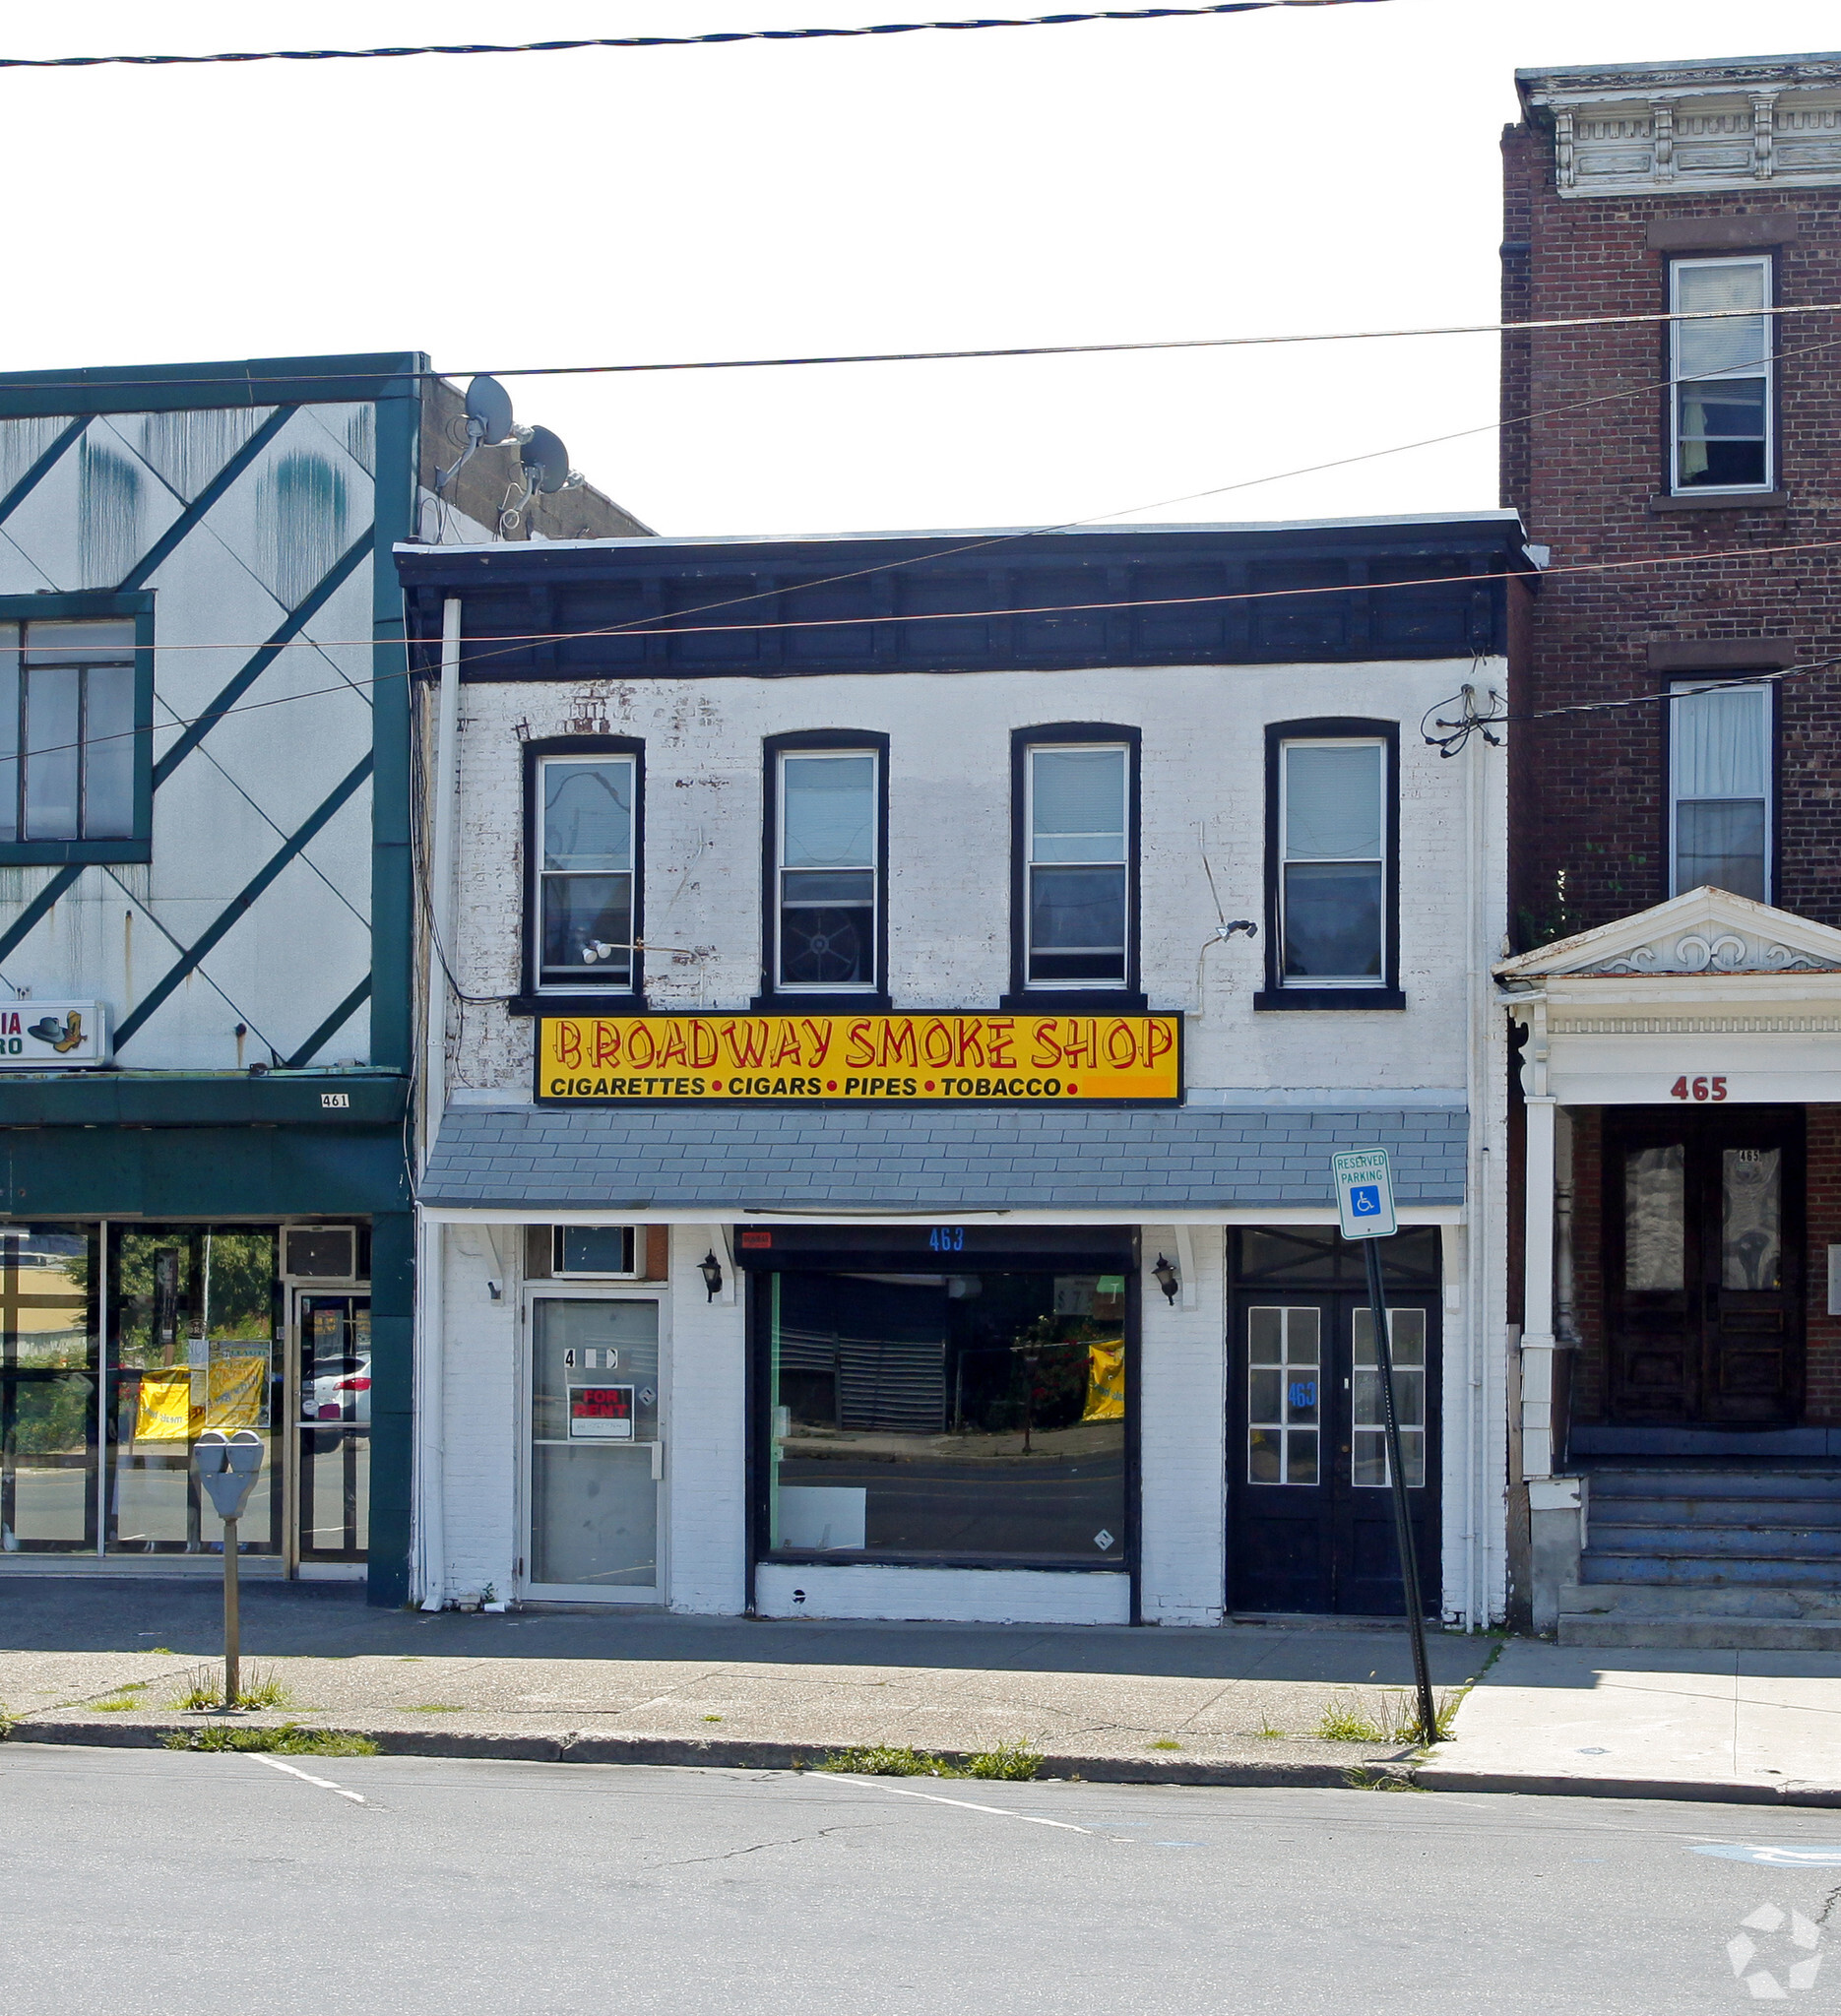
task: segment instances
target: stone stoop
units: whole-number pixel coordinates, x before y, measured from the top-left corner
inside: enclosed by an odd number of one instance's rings
[[[1557,1640],[1564,1646],[1638,1649],[1841,1650],[1841,1469],[1651,1465],[1592,1470],[1588,1537],[1577,1581],[1561,1587]]]

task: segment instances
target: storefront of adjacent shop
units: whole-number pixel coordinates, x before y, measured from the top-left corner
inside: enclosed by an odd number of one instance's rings
[[[1388,1481],[1359,1256],[1334,1231],[1327,1157],[1348,1144],[1390,1147],[1406,1222],[1389,1259],[1406,1459],[1423,1558],[1440,1563],[1447,1462],[1462,1461],[1463,1428],[1446,1435],[1443,1324],[1464,1303],[1466,1119],[1460,1108],[1178,1105],[1179,1018],[1112,1018],[1121,1065],[1092,1103],[1063,1066],[1054,1094],[1012,1091],[942,1104],[949,1036],[1014,1037],[1015,1018],[917,1017],[913,1099],[843,1103],[844,1077],[786,1062],[755,1101],[718,1103],[729,1075],[696,1045],[748,1040],[747,1018],[643,1018],[543,1026],[537,1103],[454,1103],[422,1186],[425,1335],[422,1387],[441,1445],[423,1444],[419,1569],[452,1601],[620,1604],[759,1614],[1089,1622],[1214,1622],[1233,1612],[1398,1612]],[[636,1105],[610,1080],[644,1073],[653,1098]]]
[[[0,1080],[6,1214],[0,1221],[0,1560],[8,1572],[215,1573],[223,1529],[197,1486],[190,1454],[204,1428],[256,1430],[264,1441],[263,1475],[239,1529],[245,1574],[362,1579],[381,1526],[399,1564],[407,1550],[406,1488],[388,1482],[407,1470],[406,1348],[410,1316],[411,1228],[401,1147],[405,1080],[384,1074],[308,1072],[263,1077],[129,1073]]]

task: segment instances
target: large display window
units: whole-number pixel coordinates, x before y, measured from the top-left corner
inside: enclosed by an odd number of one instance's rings
[[[765,1550],[774,1557],[1125,1569],[1130,1555],[1131,1273],[1114,1259],[951,1251],[951,1269],[878,1266],[774,1269],[757,1286]]]

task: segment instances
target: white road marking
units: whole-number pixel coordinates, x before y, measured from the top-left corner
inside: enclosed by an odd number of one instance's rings
[[[367,1802],[360,1795],[306,1772],[281,1759],[262,1752],[250,1752],[254,1760],[293,1776],[318,1788],[328,1790],[351,1801],[362,1804]]]
[[[838,1773],[825,1773],[825,1778],[898,1796],[908,1796],[996,1816],[1012,1818],[1029,1823],[1087,1834],[1094,1831],[1074,1824],[936,1795],[931,1795],[892,1785],[881,1779],[865,1779]]]

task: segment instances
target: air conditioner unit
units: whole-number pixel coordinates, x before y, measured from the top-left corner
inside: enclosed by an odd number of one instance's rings
[[[283,1228],[283,1275],[302,1279],[352,1280],[357,1278],[357,1228],[349,1226],[291,1226]]]

